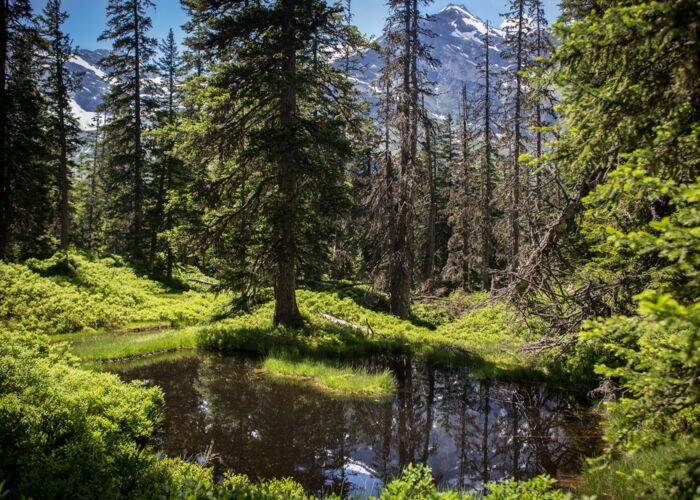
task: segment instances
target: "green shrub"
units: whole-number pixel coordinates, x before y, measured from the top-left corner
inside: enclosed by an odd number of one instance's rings
[[[57,334],[75,332],[84,329],[112,328],[130,323],[161,323],[177,325],[191,325],[209,321],[231,301],[227,294],[214,295],[214,293],[190,291],[176,293],[161,284],[138,275],[118,258],[112,257],[93,259],[78,253],[60,253],[49,259],[43,260],[30,259],[24,265],[0,263],[0,324],[10,328],[19,328],[42,333]]]
[[[0,336],[0,475],[5,481],[5,487],[12,495],[39,498],[65,497],[68,492],[75,497],[93,497],[97,491],[107,498],[120,496],[141,485],[142,470],[148,468],[154,459],[144,446],[153,432],[158,421],[162,400],[160,388],[144,389],[138,384],[123,384],[116,375],[91,373],[74,367],[71,359],[30,334],[2,330]]]
[[[547,475],[539,476],[527,481],[518,481],[511,479],[487,484],[486,488],[488,492],[487,498],[497,500],[563,500],[573,498],[570,494],[554,489],[556,481]]]

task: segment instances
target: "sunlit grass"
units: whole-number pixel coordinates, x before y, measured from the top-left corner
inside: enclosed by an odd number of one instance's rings
[[[346,296],[338,292],[298,290],[299,307],[306,318],[306,325],[299,329],[278,328],[272,324],[273,303],[265,304],[252,313],[200,327],[199,343],[203,348],[221,352],[249,352],[268,355],[283,351],[315,357],[359,357],[376,354],[397,354],[421,356],[439,364],[459,364],[469,366],[475,376],[484,378],[495,376],[519,378],[543,375],[541,361],[535,356],[519,349],[530,340],[503,302],[490,302],[485,294],[467,299],[474,303],[451,322],[445,321],[431,329],[419,323],[402,320],[388,313],[363,307],[356,298]],[[351,329],[323,318],[324,313],[358,326]]]
[[[72,344],[69,351],[86,361],[95,360],[116,359],[143,355],[149,353],[169,351],[197,347],[197,330],[193,327],[174,329],[143,333],[131,333],[107,336],[97,336]]]
[[[264,361],[263,366],[265,370],[273,374],[308,381],[322,388],[335,392],[353,396],[382,397],[390,396],[396,388],[396,382],[390,371],[386,370],[374,373],[362,368],[335,365],[317,361],[305,360],[297,361],[280,357],[269,357]]]

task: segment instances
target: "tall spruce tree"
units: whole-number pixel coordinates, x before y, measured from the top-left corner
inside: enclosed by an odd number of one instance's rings
[[[481,282],[483,291],[491,288],[493,275],[494,253],[493,219],[492,214],[494,173],[494,160],[492,100],[493,78],[490,60],[490,27],[487,21],[483,44],[484,58],[479,67],[479,71],[483,80],[480,84],[483,110],[482,116],[481,149],[482,155],[480,169],[481,174],[480,191],[480,210],[481,256]]]
[[[451,235],[448,245],[448,257],[447,264],[443,271],[443,275],[448,282],[457,284],[465,291],[470,291],[472,286],[472,263],[474,259],[473,252],[476,248],[475,221],[474,214],[478,212],[478,207],[476,203],[478,184],[475,179],[474,156],[472,149],[475,135],[470,124],[471,108],[466,85],[463,85],[460,93],[459,108],[459,120],[457,134],[458,154],[450,154],[453,159],[450,164],[451,176],[448,210]]]
[[[508,270],[511,277],[517,270],[520,256],[521,236],[521,189],[523,185],[521,175],[521,154],[525,152],[525,141],[524,126],[526,122],[524,114],[525,100],[525,87],[523,79],[523,71],[528,70],[530,58],[529,52],[530,20],[527,16],[528,12],[527,0],[510,0],[509,9],[505,15],[505,43],[507,48],[502,57],[510,62],[505,74],[509,83],[504,97],[508,108],[508,118],[504,124],[509,140],[509,159],[508,192],[509,196],[508,211]]]
[[[525,78],[525,84],[529,89],[526,101],[533,146],[530,154],[532,158],[529,179],[530,193],[528,205],[528,224],[530,228],[530,238],[533,245],[537,245],[545,228],[547,206],[557,206],[561,191],[561,183],[557,175],[549,166],[542,163],[545,145],[548,135],[545,129],[556,122],[555,104],[557,100],[554,85],[544,77],[548,67],[546,60],[551,54],[552,48],[551,37],[542,0],[529,0],[528,15],[531,19],[532,31],[529,49],[533,58]],[[534,168],[534,180],[531,172]]]
[[[112,52],[101,61],[110,81],[111,86],[103,104],[109,115],[109,120],[104,126],[109,153],[106,167],[108,171],[108,190],[111,201],[111,245],[114,250],[128,252],[135,261],[143,261],[146,236],[144,228],[145,167],[146,159],[143,137],[147,116],[153,109],[156,90],[152,81],[145,77],[149,74],[154,74],[156,70],[153,60],[157,41],[147,35],[153,23],[146,12],[156,4],[151,0],[109,0],[107,8],[107,26],[99,40],[112,40]]]
[[[295,300],[298,273],[312,272],[318,261],[329,258],[328,238],[333,238],[338,211],[347,203],[342,166],[348,161],[351,150],[346,130],[353,106],[349,99],[354,90],[342,71],[332,67],[330,54],[339,44],[355,42],[345,23],[342,8],[328,5],[325,0],[233,1],[224,4],[211,0],[186,0],[184,4],[193,17],[187,29],[198,35],[189,40],[192,50],[202,52],[215,61],[206,83],[193,98],[206,106],[207,110],[182,125],[190,139],[186,149],[195,164],[209,166],[210,175],[195,187],[197,196],[206,203],[202,216],[204,224],[189,229],[216,251],[217,257],[227,264],[225,273],[229,282],[246,296],[255,284],[265,283],[269,276],[274,283],[274,324],[293,325],[303,320]]]
[[[53,250],[50,232],[50,226],[53,215],[53,205],[50,198],[55,176],[49,167],[46,137],[46,104],[38,86],[42,72],[38,55],[41,51],[40,37],[33,18],[30,2],[22,0],[6,0],[0,3],[0,49],[2,62],[0,88],[0,132],[2,134],[0,152],[0,257],[6,259],[23,259],[28,257],[45,255]]]
[[[155,180],[153,190],[155,199],[151,214],[151,239],[148,263],[152,273],[155,269],[158,251],[164,251],[165,278],[171,280],[174,262],[173,248],[167,238],[159,235],[172,229],[174,217],[178,215],[177,207],[169,205],[170,195],[174,189],[182,187],[188,178],[182,162],[174,153],[174,133],[178,115],[181,111],[181,87],[185,71],[173,30],[170,28],[168,35],[160,44],[161,57],[157,61],[159,74],[163,84],[156,121],[158,128],[155,138],[153,175]]]
[[[415,189],[418,155],[418,137],[420,110],[420,96],[425,90],[423,83],[427,80],[419,66],[419,60],[429,64],[434,63],[429,53],[429,49],[419,40],[419,34],[425,33],[419,23],[421,19],[419,4],[427,4],[431,2],[422,0],[390,0],[388,4],[390,9],[385,35],[395,52],[390,59],[391,63],[383,69],[389,79],[397,78],[400,83],[396,91],[398,95],[392,125],[397,129],[399,137],[398,170],[392,183],[392,208],[395,212],[392,216],[394,229],[389,250],[389,280],[390,306],[392,313],[402,318],[409,318],[411,313],[410,297],[413,280],[414,250],[413,234],[414,228]]]
[[[44,38],[46,51],[43,62],[44,81],[43,86],[49,109],[48,128],[47,132],[51,161],[56,171],[58,199],[59,239],[61,248],[67,248],[70,236],[70,209],[69,194],[71,186],[72,159],[76,153],[79,145],[79,128],[77,120],[72,113],[69,92],[76,89],[80,83],[77,75],[68,70],[67,64],[74,52],[70,38],[62,29],[68,15],[62,8],[61,0],[48,0],[40,19],[41,33]]]

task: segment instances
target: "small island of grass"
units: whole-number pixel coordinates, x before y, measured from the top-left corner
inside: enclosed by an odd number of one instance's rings
[[[264,370],[270,374],[295,380],[308,382],[319,388],[343,395],[358,397],[381,398],[390,396],[395,390],[396,382],[390,371],[371,372],[365,368],[333,365],[317,361],[305,360],[293,360],[277,357],[268,357],[263,364]]]

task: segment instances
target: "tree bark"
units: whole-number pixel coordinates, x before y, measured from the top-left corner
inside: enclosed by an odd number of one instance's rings
[[[482,221],[482,289],[485,291],[490,289],[491,285],[491,275],[490,277],[492,254],[491,211],[492,171],[491,145],[490,88],[489,34],[489,24],[487,21],[487,26],[485,38],[485,103],[484,126],[484,155],[482,173],[482,197],[481,201]]]
[[[523,41],[524,1],[520,0],[518,8],[518,19],[516,45],[515,104],[514,121],[513,162],[513,173],[509,214],[510,232],[510,249],[509,254],[510,280],[517,271],[518,267],[520,237],[519,215],[520,195],[520,170],[521,132],[522,77],[520,73],[523,65]]]
[[[470,192],[470,179],[468,151],[468,109],[467,92],[466,85],[463,85],[461,93],[461,155],[463,176],[462,183],[463,195],[461,216],[462,220],[461,226],[462,246],[462,287],[465,292],[469,292],[471,288],[470,247],[470,229],[468,207]]]
[[[436,220],[437,216],[436,183],[436,179],[435,164],[432,151],[432,125],[429,119],[424,105],[423,105],[425,140],[425,150],[427,166],[429,195],[428,220],[426,231],[426,237],[424,261],[422,276],[423,286],[428,289],[432,288],[433,284],[435,265],[436,241]]]
[[[57,90],[59,158],[58,179],[59,201],[60,235],[60,249],[67,249],[69,242],[69,184],[68,151],[66,123],[66,108],[68,105],[68,97],[64,79],[64,64],[60,39],[56,39],[56,78]],[[56,36],[61,37],[57,25],[56,27]]]
[[[141,137],[142,122],[141,117],[141,95],[140,36],[140,15],[138,11],[138,2],[134,1],[133,5],[134,27],[134,114],[134,169],[133,173],[134,191],[134,201],[133,214],[134,218],[133,227],[133,256],[135,260],[140,260],[143,256],[141,241],[143,222],[143,194],[142,163],[143,157]]]
[[[0,11],[0,259],[8,258],[9,234],[9,188],[8,183],[9,179],[8,152],[8,115],[7,84],[6,80],[7,74],[8,40],[8,0],[1,0]]]
[[[277,267],[276,274],[274,324],[292,326],[301,322],[302,318],[296,302],[296,245],[295,230],[296,200],[297,192],[296,155],[293,154],[285,161],[280,158],[278,168],[278,186],[280,199],[279,228],[277,247]],[[283,20],[283,37],[285,41],[282,56],[282,68],[285,84],[280,97],[280,123],[283,128],[291,131],[295,127],[296,115],[296,46],[293,22],[296,0],[282,0]]]
[[[404,41],[402,94],[400,114],[400,132],[401,136],[399,174],[399,183],[397,197],[397,207],[396,228],[391,251],[390,290],[390,308],[392,313],[403,319],[410,318],[410,295],[412,272],[411,226],[412,186],[413,166],[416,148],[413,123],[415,107],[412,83],[414,79],[414,57],[412,0],[404,0]]]

